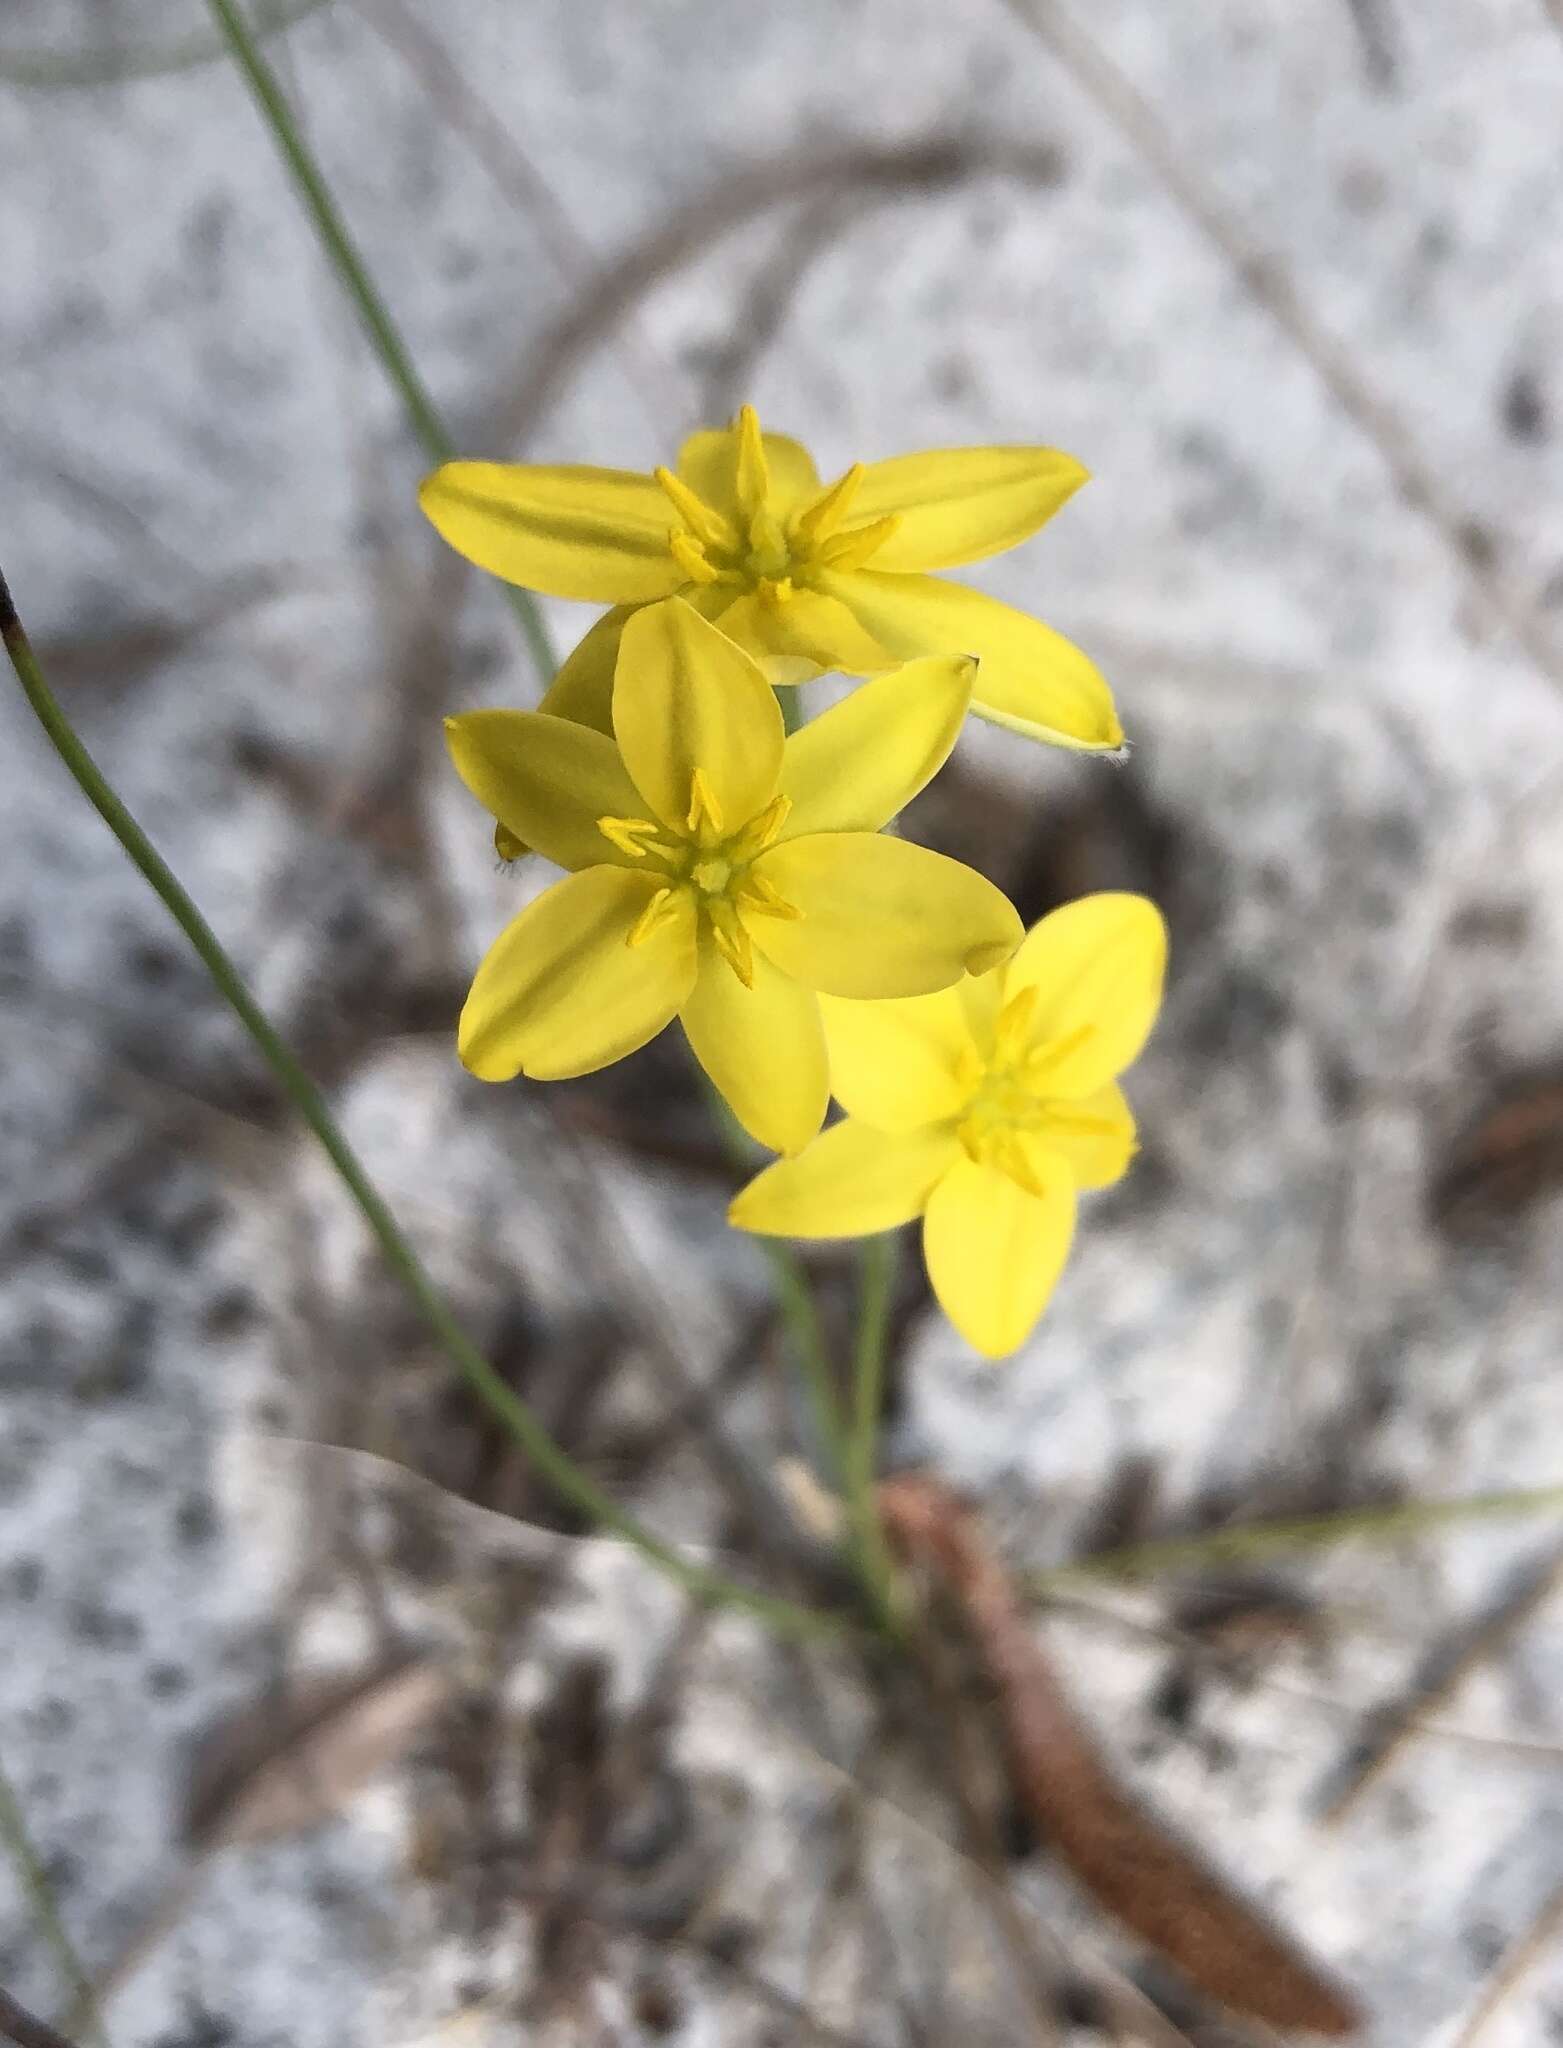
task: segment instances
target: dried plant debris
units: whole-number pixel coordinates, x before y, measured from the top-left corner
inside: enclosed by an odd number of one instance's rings
[[[955,1603],[977,1643],[994,1687],[1018,1794],[1027,1804],[1042,1833],[1090,1893],[1180,1970],[1189,1982],[1235,2012],[1281,2027],[1345,2037],[1361,2023],[1356,2003],[1255,1907],[1118,1783],[1069,1704],[1001,1567],[987,1549],[972,1513],[946,1488],[928,1477],[909,1475],[884,1484],[879,1496],[891,1537],[910,1558],[927,1568]]]
[[[1331,1774],[1321,1797],[1321,1818],[1327,1826],[1338,1823],[1389,1770],[1428,1719],[1447,1706],[1472,1672],[1501,1653],[1563,1584],[1563,1547],[1554,1545],[1510,1576],[1483,1611],[1434,1645],[1418,1667],[1402,1695],[1384,1704],[1364,1725],[1362,1733]]]
[[[1511,1222],[1526,1210],[1563,1187],[1563,1079],[1554,1073],[1515,1079],[1500,1089],[1477,1120],[1466,1130],[1432,1180],[1428,1201],[1433,1221],[1451,1236],[1477,1235]]]
[[[380,1773],[402,1759],[451,1697],[447,1674],[431,1659],[408,1656],[372,1670],[320,1679],[255,1703],[207,1737],[193,1764],[184,1833],[191,1847],[200,1852],[300,1833],[335,1816]]]

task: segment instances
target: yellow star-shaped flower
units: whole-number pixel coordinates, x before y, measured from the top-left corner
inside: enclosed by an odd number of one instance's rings
[[[479,968],[459,1024],[460,1057],[483,1080],[556,1079],[592,1072],[638,1049],[677,1015],[698,1058],[746,1128],[763,1144],[792,1153],[818,1132],[829,1094],[820,994],[881,999],[937,990],[1007,957],[1023,935],[1012,905],[989,881],[951,859],[879,832],[947,758],[969,705],[973,662],[932,657],[875,680],[789,738],[773,691],[754,661],[678,598],[641,609],[624,624],[611,736],[546,712],[478,711],[446,721],[456,769],[505,832],[573,872],[528,905],[495,943]]]
[[[965,653],[981,659],[971,709],[1028,737],[1086,751],[1116,751],[1124,740],[1109,688],[1087,656],[1053,629],[990,596],[924,572],[972,563],[1010,548],[1038,529],[1087,478],[1082,465],[1056,450],[1031,446],[932,451],[854,467],[824,487],[806,450],[792,438],[762,432],[753,408],[745,407],[732,427],[696,433],[681,448],[677,469],[646,474],[595,467],[448,462],[423,483],[420,504],[443,538],[478,566],[542,593],[611,605],[565,664],[542,708],[607,732],[619,634],[635,608],[678,593],[764,666],[772,683],[790,683],[831,670],[866,676],[916,657]]]
[[[927,1273],[939,1302],[962,1335],[988,1357],[1006,1357],[1026,1339],[1053,1291],[1074,1234],[1077,1189],[1103,1187],[1123,1175],[1135,1150],[1135,1124],[1115,1078],[1137,1057],[1159,1009],[1167,946],[1161,914],[1144,897],[1106,892],[1081,899],[1039,921],[1007,964],[938,994],[878,1004],[830,1001],[823,1004],[833,1091],[849,1114],[797,1156],[767,1168],[736,1197],[729,1212],[736,1226],[761,1234],[831,1238],[880,1232],[921,1216]]]

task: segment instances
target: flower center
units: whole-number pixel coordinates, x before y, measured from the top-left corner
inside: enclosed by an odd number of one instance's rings
[[[1043,1137],[1048,1130],[1110,1135],[1115,1127],[1110,1120],[1080,1111],[1073,1103],[1048,1094],[1048,1074],[1092,1034],[1089,1024],[1037,1048],[1031,1038],[1038,1001],[1036,989],[1023,989],[1004,1006],[997,1023],[992,1053],[985,1063],[973,1052],[968,1076],[971,1090],[956,1131],[970,1159],[996,1167],[1031,1193],[1044,1194],[1031,1161],[1027,1139]]]
[[[710,505],[670,470],[660,467],[655,474],[679,521],[669,533],[669,549],[691,583],[726,584],[754,591],[769,603],[784,604],[826,569],[846,570],[863,566],[901,524],[895,515],[849,526],[850,509],[866,471],[858,463],[783,522],[775,512],[763,440],[753,408],[745,407],[739,418],[737,466],[734,491],[736,519]]]
[[[645,819],[606,817],[597,819],[598,830],[621,853],[666,875],[629,934],[627,944],[638,947],[675,912],[678,900],[691,898],[698,920],[745,987],[753,987],[754,967],[749,922],[760,916],[796,921],[802,915],[752,865],[777,838],[793,805],[780,794],[736,832],[726,832],[722,807],[707,773],[697,766],[692,772],[690,800],[685,819],[676,828]]]

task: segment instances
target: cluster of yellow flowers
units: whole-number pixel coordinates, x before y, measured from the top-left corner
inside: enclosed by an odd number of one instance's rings
[[[997,554],[1033,533],[1086,478],[1081,466],[1053,449],[946,450],[858,466],[825,486],[799,443],[762,430],[747,406],[730,427],[693,435],[672,472],[449,462],[425,481],[421,504],[442,537],[479,566],[542,593],[608,604],[534,711],[486,710],[447,721],[455,767],[494,818],[502,855],[534,849],[570,872],[509,924],[480,966],[459,1025],[460,1057],[483,1080],[558,1079],[592,1072],[640,1048],[677,1016],[700,1063],[750,1134],[783,1156],[735,1198],[732,1222],[760,1234],[851,1238],[921,1218],[929,1279],[950,1320],[981,1353],[1006,1356],[1026,1338],[1052,1291],[1073,1236],[1077,1190],[1116,1181],[1135,1152],[1135,1123],[1117,1083],[1155,1021],[1166,959],[1163,920],[1144,897],[1102,893],[1065,906],[1025,933],[1006,896],[969,867],[882,831],[942,767],[968,710],[1030,737],[1083,751],[1114,752],[1123,738],[1108,687],[1086,656],[1043,624],[973,589],[926,574]],[[831,670],[873,678],[836,706],[789,734],[776,690]],[[848,1114],[821,1133],[831,1094]]]

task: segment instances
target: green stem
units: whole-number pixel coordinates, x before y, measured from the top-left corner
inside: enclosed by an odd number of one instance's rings
[[[813,1292],[801,1261],[784,1245],[770,1238],[758,1241],[771,1271],[774,1292],[802,1377],[820,1455],[832,1486],[843,1486],[848,1465],[847,1435]],[[747,1175],[755,1169],[755,1147],[723,1096],[697,1062],[697,1074],[705,1090],[723,1147],[738,1171]]]
[[[257,1003],[202,914],[91,758],[48,687],[0,572],[0,636],[34,713],[72,776],[178,925],[293,1104],[321,1145],[396,1274],[444,1349],[482,1401],[518,1442],[556,1493],[600,1527],[616,1533],[695,1597],[740,1606],[793,1633],[813,1634],[834,1629],[833,1619],[749,1590],[691,1562],[640,1526],[561,1449],[467,1335],[415,1253],[337,1124],[323,1096]]]
[[[825,1463],[827,1480],[834,1486],[843,1485],[847,1463],[846,1432],[816,1304],[808,1277],[799,1259],[784,1246],[767,1239],[761,1247],[771,1270],[773,1286],[802,1376],[819,1453]]]
[[[308,148],[275,74],[234,0],[208,0],[214,18],[257,103],[290,170],[326,252],[361,319],[389,380],[398,392],[410,423],[430,460],[437,464],[453,459],[459,450],[425,387],[391,315],[368,272],[319,167]],[[539,678],[546,687],[552,680],[558,663],[538,606],[530,593],[506,584],[504,591],[518,619]]]
[[[12,1862],[43,1937],[53,1949],[63,1977],[71,1992],[74,2010],[85,2015],[93,2040],[102,2048],[107,2048],[107,2038],[91,1985],[57,1907],[50,1881],[31,1839],[19,1801],[0,1764],[0,1841]]]
[[[1563,1511],[1563,1485],[1485,1494],[1446,1501],[1410,1502],[1291,1519],[1240,1525],[1191,1537],[1168,1539],[1101,1552],[1058,1568],[1028,1574],[1027,1589],[1039,1596],[1090,1579],[1138,1577],[1195,1566],[1247,1561],[1293,1550],[1321,1547],[1359,1536],[1401,1537],[1471,1521]]]
[[[845,1478],[854,1554],[862,1580],[873,1596],[881,1621],[893,1625],[896,1617],[894,1571],[875,1502],[876,1450],[883,1403],[887,1339],[898,1248],[893,1234],[885,1233],[866,1240],[861,1249],[851,1418]]]

